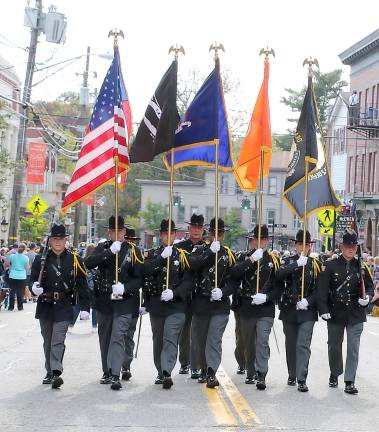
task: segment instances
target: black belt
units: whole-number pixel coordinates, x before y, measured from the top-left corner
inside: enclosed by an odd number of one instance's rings
[[[51,303],[53,302],[62,301],[66,300],[68,296],[67,296],[65,292],[48,292],[42,294],[42,298],[43,302]]]
[[[297,302],[301,300],[301,295],[291,294],[284,294],[283,298],[283,302],[287,302],[293,304],[297,304]]]

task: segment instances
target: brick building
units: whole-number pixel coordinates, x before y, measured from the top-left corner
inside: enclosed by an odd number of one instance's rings
[[[344,151],[346,155],[346,163],[345,198],[353,200],[357,206],[360,223],[360,237],[365,240],[365,247],[375,255],[379,254],[379,232],[378,228],[379,220],[379,178],[377,174],[379,167],[379,62],[379,28],[372,33],[343,52],[339,56],[343,64],[350,66],[350,94],[356,90],[358,97],[358,104],[354,107],[350,106],[347,117],[344,141]]]

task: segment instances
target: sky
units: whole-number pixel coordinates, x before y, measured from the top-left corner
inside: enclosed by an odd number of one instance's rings
[[[37,50],[37,68],[84,54],[89,45],[93,54],[100,54],[112,52],[113,41],[108,38],[108,31],[116,27],[122,29],[126,38],[119,43],[124,80],[129,94],[134,120],[140,122],[147,104],[159,81],[172,59],[168,54],[169,46],[178,43],[184,47],[187,55],[179,58],[179,75],[186,77],[191,68],[198,68],[201,76],[207,76],[213,68],[213,55],[208,51],[210,44],[216,41],[224,44],[225,52],[220,55],[221,67],[227,70],[232,80],[240,82],[238,91],[230,97],[229,110],[247,110],[250,117],[263,77],[263,57],[259,57],[260,49],[267,46],[275,50],[276,58],[271,60],[270,89],[271,123],[273,132],[284,133],[289,124],[286,119],[292,115],[280,101],[280,97],[285,95],[285,88],[299,89],[306,83],[307,71],[302,65],[305,58],[311,56],[318,59],[321,71],[325,72],[338,68],[343,68],[345,80],[349,81],[349,67],[343,66],[338,57],[340,53],[378,28],[378,1],[366,0],[363,8],[356,1],[348,0],[291,0],[273,0],[261,2],[237,0],[193,0],[189,2],[142,0],[137,1],[109,0],[103,2],[84,0],[53,0],[53,4],[67,17],[67,31],[65,45],[47,43],[42,33]],[[24,81],[27,53],[21,48],[29,45],[30,30],[23,26],[24,9],[27,4],[25,0],[14,0],[3,4],[0,18],[0,54],[13,64],[20,79]],[[46,78],[47,70],[34,73],[34,83],[47,78],[32,89],[32,100],[51,100],[64,91],[79,91],[82,78],[80,74],[86,65],[84,57],[51,77]],[[110,61],[93,55],[90,61],[90,70],[97,72],[97,78],[90,76],[89,83],[91,90],[100,87]],[[51,2],[42,1],[45,12]],[[30,0],[30,6],[34,6],[34,0]]]

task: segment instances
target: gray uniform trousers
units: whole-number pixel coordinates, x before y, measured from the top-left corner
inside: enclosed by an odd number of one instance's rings
[[[132,318],[132,320],[127,333],[125,336],[125,358],[122,367],[125,370],[130,370],[131,363],[134,357],[134,349],[135,345],[134,340],[134,336],[138,320],[138,318]]]
[[[235,335],[236,345],[234,353],[237,363],[240,368],[245,369],[245,351],[242,338],[240,316],[238,311],[234,311],[235,323]]]
[[[256,372],[259,372],[265,376],[268,370],[268,362],[270,355],[269,338],[272,326],[273,326],[274,318],[270,317],[264,317],[260,318],[241,316],[240,318],[242,339],[245,350],[245,354],[247,374],[248,377],[253,377]]]
[[[287,322],[283,320],[283,329],[285,336],[286,358],[289,377],[295,378],[299,381],[306,381],[308,373],[308,368],[311,351],[310,347],[312,338],[315,321],[308,321],[297,323]]]
[[[70,321],[53,322],[40,319],[40,326],[43,339],[43,346],[45,358],[45,367],[48,374],[58,371],[58,372],[62,373],[63,367],[62,363],[65,350],[65,344],[64,344]]]
[[[352,325],[345,326],[342,324],[335,323],[329,320],[327,323],[328,331],[328,350],[330,371],[332,375],[337,377],[343,373],[343,368],[342,345],[344,337],[344,331],[346,327],[347,339],[347,351],[345,368],[344,381],[349,381],[354,382],[359,358],[360,337],[363,330],[363,322]]]
[[[192,312],[187,312],[185,315],[185,322],[182,329],[179,339],[179,361],[182,367],[187,366],[191,364],[191,369],[195,369],[192,367],[193,353],[192,343],[191,336]]]
[[[176,363],[178,352],[178,344],[180,335],[186,318],[185,313],[179,312],[166,316],[150,315],[150,319],[153,337],[153,353],[154,363],[159,375],[162,375],[163,371],[164,371],[170,374],[174,368]]]
[[[125,349],[127,334],[132,324],[133,319],[131,314],[120,315],[116,316],[108,315],[97,312],[98,324],[98,331],[102,365],[103,373],[107,374],[110,373],[115,376],[119,376],[123,362],[125,361],[126,347]]]
[[[209,367],[215,372],[216,372],[221,362],[222,352],[222,337],[229,319],[229,314],[211,315],[198,315],[194,314],[192,321],[192,329],[193,335],[196,339],[196,369],[200,369],[205,373]]]

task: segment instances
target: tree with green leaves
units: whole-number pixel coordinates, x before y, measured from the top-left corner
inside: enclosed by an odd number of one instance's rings
[[[313,80],[314,84],[314,90],[320,118],[321,126],[325,128],[328,111],[333,104],[335,100],[342,90],[348,83],[341,79],[342,73],[342,69],[337,69],[332,71],[324,73],[318,70],[314,71],[314,76]],[[305,86],[299,91],[290,88],[286,88],[287,95],[280,98],[282,103],[291,108],[293,113],[300,113],[307,87]],[[295,122],[299,119],[297,118],[289,118],[288,121]]]
[[[142,217],[144,223],[143,224],[144,227],[150,230],[153,230],[159,227],[162,219],[168,217],[168,213],[166,208],[163,204],[159,203],[153,203],[149,200],[146,205],[145,209],[140,212],[140,216]]]
[[[21,217],[20,230],[21,240],[34,241],[39,237],[44,237],[48,229],[48,222],[45,218],[37,217],[27,216],[29,217]]]
[[[241,221],[239,211],[236,209],[232,209],[224,215],[223,219],[225,223],[231,230],[225,232],[224,241],[225,245],[229,246],[231,249],[238,241],[239,237],[246,233],[245,229],[241,227]]]

